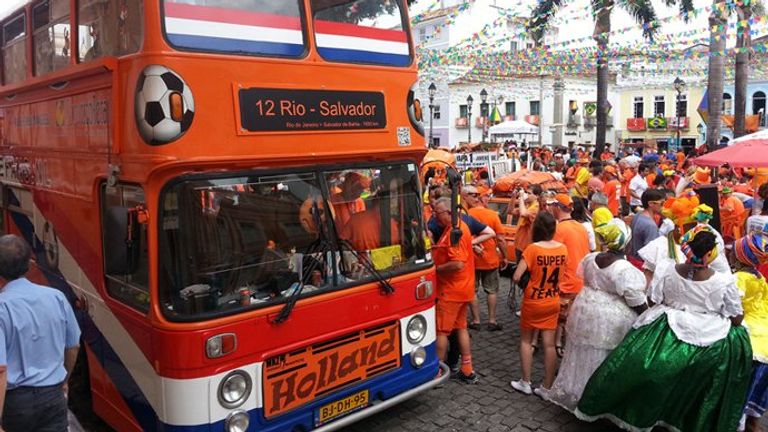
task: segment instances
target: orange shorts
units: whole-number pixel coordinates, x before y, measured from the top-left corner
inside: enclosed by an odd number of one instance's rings
[[[467,329],[467,307],[470,302],[458,302],[438,300],[436,306],[436,329],[438,334],[448,335],[455,329]]]

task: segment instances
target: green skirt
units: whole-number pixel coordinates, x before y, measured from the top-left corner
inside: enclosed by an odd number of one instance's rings
[[[588,381],[575,414],[582,420],[593,421],[601,418],[608,419],[624,429],[632,431],[648,431],[658,425],[685,432],[698,431],[736,431],[745,403],[752,370],[752,350],[746,330],[742,327],[731,327],[727,337],[707,347],[696,346],[680,341],[669,326],[665,313],[651,324],[630,331],[623,341],[606,359]]]

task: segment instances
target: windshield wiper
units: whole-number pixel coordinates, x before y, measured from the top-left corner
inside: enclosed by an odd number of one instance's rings
[[[395,288],[391,284],[374,266],[366,257],[361,256],[359,252],[353,248],[351,244],[346,240],[341,239],[340,241],[342,245],[346,246],[356,259],[363,266],[365,270],[369,272],[380,285],[381,290],[383,294],[392,294],[395,292]]]
[[[287,301],[277,316],[272,322],[274,324],[279,324],[287,320],[301,295],[306,284],[305,278],[311,278],[313,272],[319,268],[327,257],[323,256],[319,261],[312,256],[319,252],[325,255],[327,251],[331,250],[327,241],[323,221],[321,221],[319,208],[316,201],[312,203],[313,217],[315,225],[318,229],[318,238],[307,248],[306,252],[302,254],[302,258],[298,266],[299,281],[299,285],[290,293]],[[303,257],[308,255],[314,259],[305,275]]]

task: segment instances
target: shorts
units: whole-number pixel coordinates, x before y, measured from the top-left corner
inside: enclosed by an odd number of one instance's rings
[[[475,284],[476,290],[481,284],[483,289],[486,294],[494,294],[498,293],[500,281],[499,273],[498,269],[492,269],[488,270],[475,270]]]
[[[458,302],[438,300],[436,306],[436,326],[438,334],[448,335],[455,329],[467,329],[467,307],[470,302]]]
[[[566,293],[560,292],[560,308],[558,320],[560,325],[564,325],[567,320],[570,308],[577,295],[578,294]]]

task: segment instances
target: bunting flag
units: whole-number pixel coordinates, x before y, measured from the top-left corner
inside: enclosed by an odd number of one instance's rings
[[[500,112],[498,106],[494,106],[494,107],[491,114],[489,119],[492,124],[497,124],[502,122],[502,117]]]

